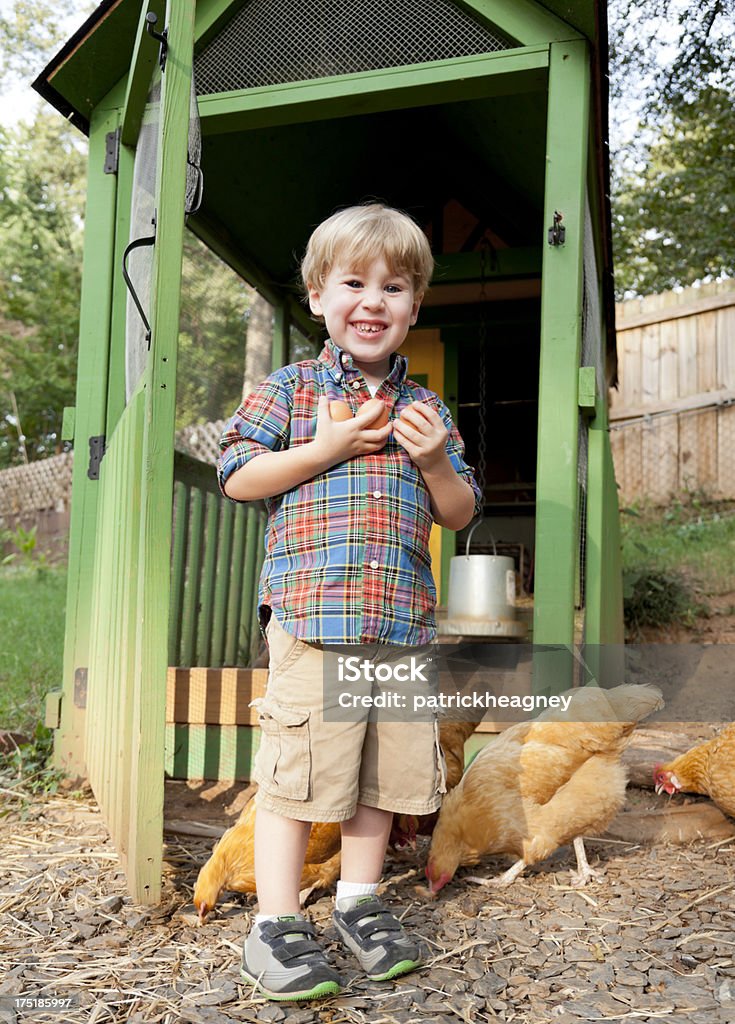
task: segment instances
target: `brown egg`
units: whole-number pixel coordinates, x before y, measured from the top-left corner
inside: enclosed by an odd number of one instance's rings
[[[359,412],[370,411],[372,414],[377,407],[381,410],[380,414],[369,424],[369,429],[377,429],[383,426],[389,422],[389,413],[387,408],[381,400],[376,398],[371,398],[360,407]]]
[[[330,402],[329,408],[331,419],[335,421],[345,421],[351,419],[353,415],[351,408],[346,402],[339,400],[334,400]]]

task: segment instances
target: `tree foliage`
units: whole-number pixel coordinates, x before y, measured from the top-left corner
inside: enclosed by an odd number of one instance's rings
[[[703,279],[735,275],[735,246],[729,226],[732,221],[735,143],[735,9],[725,0],[703,0],[695,5],[679,0],[613,0],[611,7],[611,92],[614,105],[638,121],[630,138],[613,146],[613,212],[616,286],[619,296],[654,293]]]
[[[62,38],[64,21],[81,6],[76,0],[15,0],[0,10],[0,50],[3,54],[3,59],[0,63],[0,91],[19,78],[26,78],[29,68],[41,68]]]
[[[23,436],[28,459],[44,457],[58,449],[63,406],[73,404],[76,361],[81,268],[82,224],[85,183],[85,157],[79,146],[77,133],[56,115],[39,113],[31,124],[0,130],[0,232],[4,240],[0,250],[0,467],[24,459]]]
[[[190,232],[186,232],[182,276],[182,294],[177,372],[177,428],[230,416],[239,403],[245,360],[247,321],[251,290],[240,278],[216,257]]]

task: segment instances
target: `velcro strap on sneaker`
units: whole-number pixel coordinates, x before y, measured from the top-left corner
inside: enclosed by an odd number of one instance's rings
[[[387,906],[377,899],[374,898],[357,904],[351,909],[344,912],[341,916],[347,926],[349,927],[365,918],[375,917],[377,915],[385,915],[394,920],[395,919]]]
[[[307,955],[313,959],[315,958],[324,959],[324,955],[321,949],[315,941],[307,939],[301,940],[284,941],[276,947],[272,949],[273,956],[282,964],[287,964],[291,961]]]
[[[402,932],[403,930],[399,922],[390,915],[381,915],[375,919],[364,921],[359,924],[357,929],[361,939],[369,939],[374,935],[379,933],[386,938],[390,938],[387,933],[391,933],[391,936]]]
[[[263,932],[269,939],[287,935],[302,934],[314,938],[316,935],[316,930],[313,924],[308,920],[280,921],[267,922],[267,931]]]

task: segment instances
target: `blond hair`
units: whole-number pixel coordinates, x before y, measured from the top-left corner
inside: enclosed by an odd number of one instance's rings
[[[434,269],[434,262],[427,237],[414,221],[405,213],[380,203],[370,203],[343,209],[323,221],[312,233],[301,267],[302,280],[307,291],[310,286],[321,290],[331,269],[337,264],[356,270],[361,270],[376,259],[383,258],[392,273],[404,275],[411,280],[414,292],[418,297],[426,291]]]

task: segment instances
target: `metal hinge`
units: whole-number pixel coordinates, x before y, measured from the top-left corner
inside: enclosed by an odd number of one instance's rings
[[[115,130],[106,134],[106,144],[104,170],[104,174],[117,174],[119,161],[119,149],[121,129],[119,127]]]
[[[88,478],[92,480],[99,480],[99,471],[101,462],[106,450],[105,445],[106,435],[100,435],[89,437],[89,462],[87,474]]]
[[[565,244],[565,228],[561,223],[563,219],[563,214],[555,210],[553,218],[553,224],[548,230],[548,244],[551,246],[559,246]]]
[[[75,669],[74,678],[74,706],[78,708],[86,708],[87,704],[87,695],[88,673],[87,667],[79,667]]]

